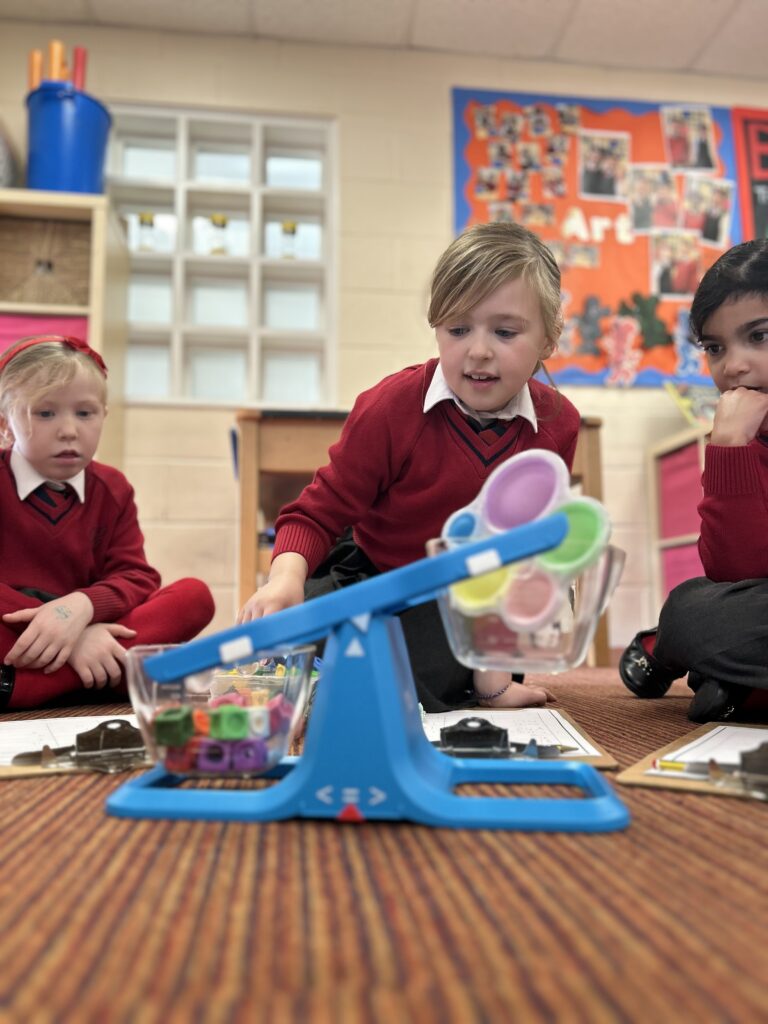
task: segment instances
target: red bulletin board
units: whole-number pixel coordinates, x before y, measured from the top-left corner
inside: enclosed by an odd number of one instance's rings
[[[745,238],[768,235],[768,112],[736,110],[675,102],[666,104],[454,89],[454,134],[455,228],[457,233],[473,223],[507,219],[525,224],[546,241],[560,262],[566,323],[558,354],[547,362],[549,370],[559,383],[662,386],[666,383],[712,384],[698,348],[690,344],[687,310],[701,274],[729,247]]]

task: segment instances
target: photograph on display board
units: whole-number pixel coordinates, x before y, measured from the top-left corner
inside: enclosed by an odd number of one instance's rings
[[[668,165],[658,165],[636,164],[629,169],[627,194],[632,228],[635,234],[650,231],[655,228],[677,227],[679,219],[679,208],[674,178]]]
[[[691,299],[700,278],[722,252],[746,238],[768,236],[768,112],[678,103],[660,103],[454,89],[454,226],[456,233],[473,224],[494,220],[520,223],[538,234],[551,249],[561,268],[565,329],[548,367],[557,383],[623,386],[662,386],[666,382],[711,385],[701,351],[690,343],[688,316]]]
[[[707,178],[696,175],[685,175],[683,187],[683,211],[682,226],[699,231],[702,245],[709,245],[722,249],[730,235],[731,210],[733,203],[733,182],[720,179]]]
[[[702,274],[699,244],[701,240],[700,234],[694,231],[662,231],[653,231],[650,241],[651,245],[651,274],[648,287],[649,293],[665,298],[692,297]]]
[[[628,133],[588,131],[583,129],[579,134],[579,169],[580,193],[584,198],[595,197],[624,201],[626,191],[630,154],[631,139]]]
[[[672,167],[703,171],[713,171],[716,166],[715,152],[716,147],[711,115],[708,108],[663,107],[661,113],[667,158]]]
[[[548,227],[554,224],[555,215],[554,210],[554,206],[550,203],[524,203],[520,205],[520,211],[519,222],[532,230],[538,227]]]

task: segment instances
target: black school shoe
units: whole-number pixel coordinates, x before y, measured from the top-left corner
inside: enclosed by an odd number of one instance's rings
[[[15,670],[14,666],[0,665],[0,711],[5,710],[10,702],[15,683]]]
[[[643,648],[642,639],[651,636],[655,636],[657,628],[638,632],[619,658],[619,673],[624,684],[639,698],[659,698],[664,696],[676,677]]]
[[[713,679],[701,677],[694,673],[689,673],[688,682],[695,692],[688,709],[687,718],[693,722],[702,723],[717,721],[727,721],[734,718],[751,691],[750,687],[733,684],[723,684]]]

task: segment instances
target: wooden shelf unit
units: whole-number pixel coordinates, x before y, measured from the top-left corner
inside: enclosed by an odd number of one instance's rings
[[[97,457],[119,467],[123,456],[122,403],[126,326],[126,293],[128,277],[128,256],[123,233],[105,195],[20,189],[0,189],[0,258],[4,265],[0,272],[0,348],[26,334],[47,330],[59,334],[70,317],[77,328],[86,319],[89,344],[103,355],[109,369],[109,410]],[[73,301],[61,301],[62,294],[71,294]]]
[[[280,505],[296,496],[318,468],[327,462],[328,449],[338,438],[347,413],[338,411],[312,412],[242,410],[237,415],[239,438],[239,601],[241,605],[253,592],[269,571],[272,550],[258,541],[266,497],[265,484],[269,477],[283,477],[293,485],[292,493],[283,495]],[[572,482],[580,486],[583,493],[602,501],[602,478],[600,444],[601,419],[586,416],[582,421],[572,474]],[[596,665],[610,665],[607,618],[604,614],[597,628],[591,659]]]

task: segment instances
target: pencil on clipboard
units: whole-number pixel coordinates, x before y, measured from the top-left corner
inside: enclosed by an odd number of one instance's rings
[[[662,758],[657,758],[653,763],[653,768],[660,771],[681,772],[688,774],[706,777],[709,775],[710,767],[709,762],[691,762],[679,761]]]

